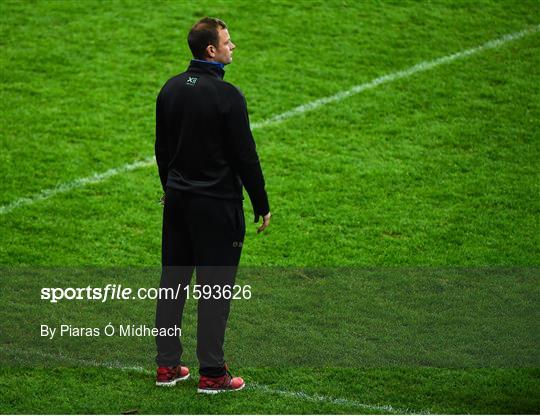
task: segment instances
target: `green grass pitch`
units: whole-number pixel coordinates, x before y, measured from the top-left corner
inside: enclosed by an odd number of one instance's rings
[[[540,169],[540,3],[536,1],[226,1],[5,1],[0,2],[1,123],[0,184],[0,314],[0,413],[305,413],[537,413],[540,408],[540,364],[531,352],[539,349]],[[77,286],[78,280],[38,279],[40,267],[94,271],[94,285],[106,285],[111,275],[100,270],[159,267],[161,227],[160,187],[156,167],[149,164],[37,201],[39,193],[150,157],[153,153],[155,97],[165,80],[186,69],[190,56],[185,37],[191,25],[206,14],[226,21],[237,48],[225,79],[239,86],[246,97],[266,180],[273,216],[271,228],[257,236],[248,198],[245,202],[247,229],[241,266],[265,268],[239,275],[239,283],[253,285],[253,299],[233,302],[225,353],[251,387],[237,394],[199,397],[195,379],[167,391],[153,386],[153,339],[80,340],[64,350],[61,341],[48,342],[36,335],[42,319],[100,324],[128,317],[152,323],[154,302],[89,304],[75,301],[52,305],[38,299],[41,286]],[[267,126],[262,122],[297,107],[408,68],[478,46],[529,28],[527,35],[427,70],[419,71]],[[195,302],[189,301],[186,312],[186,360],[196,374],[194,350]],[[156,287],[158,273],[133,276],[132,286]],[[454,325],[425,329],[435,315]],[[382,283],[366,276],[369,271],[393,276]],[[428,347],[444,347],[444,360]],[[30,198],[14,209],[3,210],[22,198]],[[469,340],[450,347],[454,335]],[[452,332],[467,321],[465,333]],[[477,315],[460,316],[460,307]],[[408,353],[422,351],[424,361]],[[410,327],[419,335],[407,340]],[[347,278],[358,271],[364,278]],[[482,319],[501,315],[500,321]]]

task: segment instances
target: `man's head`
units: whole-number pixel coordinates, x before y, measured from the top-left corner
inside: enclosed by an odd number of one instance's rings
[[[188,43],[194,58],[202,60],[217,62],[224,64],[228,64],[232,62],[232,52],[235,47],[231,40],[225,23],[219,19],[206,17],[195,24],[191,29],[188,35]]]

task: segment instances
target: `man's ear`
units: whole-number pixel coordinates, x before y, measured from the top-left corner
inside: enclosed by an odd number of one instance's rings
[[[216,53],[216,49],[214,45],[208,45],[206,49],[206,52],[209,57],[214,58]]]

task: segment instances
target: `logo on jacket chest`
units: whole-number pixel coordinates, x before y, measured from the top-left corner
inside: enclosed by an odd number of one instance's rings
[[[186,80],[186,85],[195,86],[198,80],[198,77],[188,77],[187,82]]]

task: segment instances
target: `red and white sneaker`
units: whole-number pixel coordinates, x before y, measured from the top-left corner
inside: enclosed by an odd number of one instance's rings
[[[175,386],[177,382],[187,380],[190,376],[189,368],[184,366],[179,365],[175,367],[159,367],[157,370],[156,382],[156,386]]]
[[[244,388],[245,384],[244,380],[240,377],[233,377],[229,371],[227,365],[225,364],[226,375],[219,377],[210,377],[202,375],[199,380],[198,393],[210,394],[214,394],[226,392],[231,391],[238,391]]]

